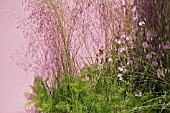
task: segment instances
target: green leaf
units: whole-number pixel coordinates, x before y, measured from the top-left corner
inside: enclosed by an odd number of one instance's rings
[[[28,101],[27,103],[26,101],[25,107],[28,107],[32,105],[33,104],[32,101]]]
[[[37,110],[40,111],[44,111],[44,109],[40,107],[38,107]]]

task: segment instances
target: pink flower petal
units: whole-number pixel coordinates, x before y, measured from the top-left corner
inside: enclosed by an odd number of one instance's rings
[[[152,57],[152,56],[149,52],[146,56],[147,59],[151,59]]]
[[[120,74],[119,72],[118,77],[122,77],[123,74]]]
[[[153,61],[152,64],[152,65],[156,67],[157,65],[158,67],[158,62],[157,61]]]
[[[142,92],[138,91],[133,93],[135,94],[134,95],[137,97],[141,97],[142,96]]]
[[[149,46],[147,42],[143,42],[142,45],[144,48],[148,48]]]

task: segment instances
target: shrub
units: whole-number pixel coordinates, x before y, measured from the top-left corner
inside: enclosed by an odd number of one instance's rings
[[[138,113],[147,112],[152,113],[161,112],[168,113],[170,109],[170,100],[169,96],[170,90],[169,80],[170,74],[170,65],[169,61],[170,57],[169,26],[169,4],[168,0],[164,0],[160,1],[156,0],[121,1],[105,0],[73,0],[71,6],[68,1],[50,0],[40,0],[34,1],[27,1],[28,4],[25,10],[31,11],[27,20],[22,21],[25,37],[28,41],[28,49],[25,56],[26,59],[31,61],[24,67],[34,71],[37,74],[42,76],[35,76],[34,85],[31,87],[34,93],[26,93],[26,95],[29,99],[28,104],[34,106],[35,110],[34,112],[45,112],[49,113],[56,112],[74,112],[88,112],[101,113],[105,112],[112,113]]]

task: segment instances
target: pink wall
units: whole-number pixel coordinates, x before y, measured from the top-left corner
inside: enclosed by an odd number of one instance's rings
[[[10,58],[11,54],[15,53],[17,49],[21,47],[24,43],[22,33],[18,28],[17,30],[16,18],[19,16],[24,16],[22,6],[21,8],[21,4],[22,3],[17,0],[0,0],[0,113],[23,113],[25,112],[24,107],[24,105],[26,101],[24,95],[23,95],[25,91],[30,91],[29,85],[31,85],[33,80],[32,76],[25,72],[17,66],[15,61]]]

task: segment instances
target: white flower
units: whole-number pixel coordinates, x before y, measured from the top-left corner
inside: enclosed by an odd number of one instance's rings
[[[123,80],[123,78],[121,77],[119,77],[119,80]]]
[[[112,60],[112,58],[110,58],[109,57],[108,62],[111,62]]]
[[[123,74],[120,73],[117,75],[119,79],[120,80],[124,79],[122,77]]]
[[[127,35],[122,35],[123,38],[127,37],[125,36]]]
[[[118,67],[119,71],[123,71],[123,67]]]
[[[130,35],[129,37],[128,35],[126,38],[127,41],[131,39]]]
[[[120,52],[126,51],[124,50],[126,49],[122,47],[121,49],[120,47]]]
[[[115,39],[115,42],[119,44],[121,44],[121,41],[117,39]]]
[[[143,21],[141,21],[137,24],[139,24],[139,26],[145,25],[145,22]]]
[[[128,60],[127,65],[132,65],[133,63],[132,59],[131,61],[129,61]]]

